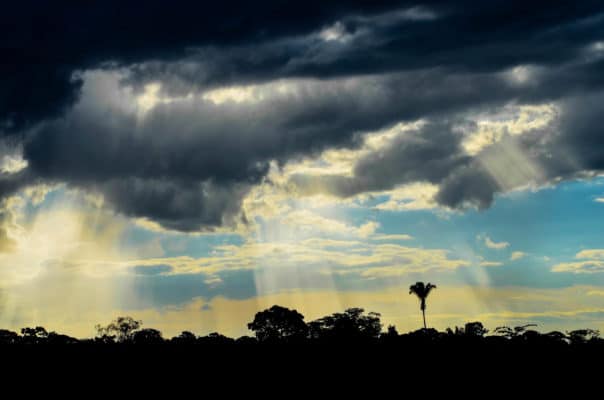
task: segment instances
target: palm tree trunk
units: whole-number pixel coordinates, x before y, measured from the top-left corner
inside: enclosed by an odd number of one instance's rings
[[[427,329],[425,315],[425,309],[422,309],[423,320],[424,328],[425,329]]]

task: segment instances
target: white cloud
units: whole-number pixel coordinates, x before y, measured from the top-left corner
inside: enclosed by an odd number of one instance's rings
[[[591,260],[589,261],[572,262],[566,263],[562,263],[555,265],[552,269],[553,272],[566,272],[578,274],[587,274],[604,272],[604,261]]]
[[[604,203],[604,197],[599,197],[594,200],[594,201],[600,203]]]
[[[239,86],[227,87],[210,90],[204,93],[202,97],[203,99],[208,100],[218,105],[228,102],[240,103],[249,102],[257,102],[264,99],[264,94],[260,91],[258,86],[252,85],[247,86]]]
[[[604,272],[604,249],[586,249],[579,252],[575,255],[575,258],[583,261],[560,263],[551,268],[553,272],[569,272],[579,274],[587,274]]]
[[[161,93],[161,83],[156,82],[145,85],[143,93],[135,98],[135,102],[138,112],[138,117],[141,118],[159,104],[169,104],[174,102],[193,99],[193,94],[191,93],[185,96],[179,97],[171,97]]]
[[[526,253],[521,251],[515,251],[511,254],[510,259],[510,261],[514,261],[519,260],[525,257],[526,255]]]
[[[274,272],[288,268],[297,268],[303,265],[305,272],[327,268],[329,274],[355,274],[363,277],[372,278],[394,276],[401,276],[405,274],[437,270],[445,271],[470,266],[471,262],[454,256],[446,249],[428,249],[404,246],[388,243],[377,243],[314,238],[299,241],[249,242],[239,245],[230,244],[215,246],[211,256],[196,258],[186,256],[154,258],[124,261],[115,265],[127,270],[135,266],[169,265],[173,268],[168,274],[180,274],[203,273],[209,275],[210,279],[222,271],[231,270],[252,269],[256,270],[269,269]],[[489,266],[497,265],[492,262]]]
[[[222,280],[220,277],[216,276],[211,276],[204,280],[205,285],[206,284],[212,286],[216,286],[224,282]]]
[[[28,166],[28,162],[24,159],[22,154],[23,150],[21,145],[17,145],[13,144],[10,140],[0,140],[0,172],[4,174],[12,174],[20,171]]]
[[[515,136],[521,135],[538,129],[542,129],[546,127],[554,121],[558,114],[558,109],[552,104],[544,104],[540,105],[531,105],[509,106],[496,113],[480,114],[469,118],[474,124],[471,125],[472,128],[466,132],[463,126],[459,128],[465,133],[465,138],[462,144],[467,153],[471,155],[476,155],[483,149],[502,140],[506,135]]]
[[[383,194],[388,196],[387,200],[373,207],[378,210],[393,211],[400,211],[423,210],[436,208],[436,203],[434,197],[438,191],[438,186],[430,183],[414,183],[398,187],[398,188],[381,193],[376,193],[376,195]]]
[[[479,266],[484,267],[491,267],[502,266],[503,264],[502,262],[488,261],[483,261],[479,263]]]
[[[539,68],[531,65],[519,65],[509,69],[502,74],[503,78],[511,84],[515,86],[523,87],[535,83],[538,78],[539,72]]]
[[[338,20],[336,23],[326,28],[319,32],[319,37],[324,41],[329,42],[334,41],[342,43],[346,43],[352,38],[351,34],[347,33],[345,26]]]
[[[410,235],[404,234],[381,234],[379,235],[375,235],[371,237],[371,240],[378,241],[392,241],[407,240],[411,240],[414,238]]]
[[[508,247],[509,247],[509,242],[501,241],[503,242],[496,242],[492,240],[489,236],[483,235],[478,235],[476,240],[483,241],[485,246],[491,249],[500,250],[504,249]]]
[[[602,260],[604,260],[604,249],[586,249],[581,251],[576,254],[575,258],[580,259]]]
[[[355,236],[365,238],[373,234],[379,227],[379,223],[373,221],[369,221],[359,226],[355,226],[339,220],[325,217],[306,209],[300,209],[285,214],[278,222],[287,225],[296,231],[308,234],[317,233],[333,234],[347,236]]]

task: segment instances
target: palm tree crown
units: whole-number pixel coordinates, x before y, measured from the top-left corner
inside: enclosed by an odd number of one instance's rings
[[[437,286],[430,283],[425,284],[422,282],[417,282],[409,287],[409,294],[415,294],[419,298],[420,302],[420,308],[422,312],[423,317],[424,329],[426,329],[425,308],[426,310],[426,299],[431,291]]]

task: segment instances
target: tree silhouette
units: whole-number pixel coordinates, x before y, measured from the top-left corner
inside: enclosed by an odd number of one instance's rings
[[[580,330],[575,330],[568,332],[568,336],[572,344],[585,343],[591,340],[598,339],[600,334],[598,330],[588,329],[578,329]]]
[[[399,334],[395,326],[393,325],[389,325],[387,329],[387,333],[386,333],[388,336],[397,337],[399,336]]]
[[[180,335],[172,338],[171,341],[173,343],[180,344],[184,344],[188,345],[193,344],[196,342],[197,338],[192,332],[188,331],[182,331]]]
[[[477,321],[473,322],[467,322],[463,328],[455,327],[455,335],[464,336],[474,338],[482,338],[490,331],[485,328],[481,322]],[[449,328],[448,331],[452,331]]]
[[[395,343],[395,341],[399,339],[399,334],[395,326],[393,325],[389,325],[386,332],[382,332],[379,337],[379,338],[382,342],[389,343]]]
[[[528,327],[536,327],[536,324],[527,324],[525,325],[517,326],[513,328],[506,326],[495,327],[494,333],[499,336],[504,337],[507,339],[513,340],[517,339],[526,333]]]
[[[254,337],[245,335],[236,339],[236,343],[241,345],[245,345],[249,346],[250,345],[254,345],[258,343],[258,340]]]
[[[145,328],[147,329],[142,329],[137,331],[132,334],[131,339],[134,344],[160,344],[164,342],[161,332],[155,329],[149,328]]]
[[[220,345],[231,344],[235,342],[234,339],[228,337],[217,332],[213,332],[205,336],[197,338],[198,343],[210,345]]]
[[[415,294],[419,298],[420,302],[420,308],[422,312],[424,329],[427,328],[425,315],[426,303],[426,299],[431,291],[437,286],[430,283],[425,284],[422,282],[417,282],[409,287],[409,294]]]
[[[123,317],[118,317],[108,325],[104,327],[96,324],[97,336],[98,340],[102,342],[111,342],[116,341],[119,343],[123,343],[129,341],[132,337],[135,331],[136,331],[142,326],[142,321],[136,320],[128,316]]]
[[[19,343],[21,338],[20,337],[17,333],[9,330],[4,329],[0,329],[0,344],[14,344]]]
[[[252,330],[260,342],[285,340],[288,341],[294,341],[306,338],[308,331],[308,327],[304,321],[304,316],[295,310],[291,310],[287,308],[275,305],[269,309],[256,313],[254,320],[248,324],[248,329]]]
[[[52,345],[56,345],[75,344],[79,343],[79,340],[73,337],[52,331],[48,335],[46,339],[46,342]]]
[[[371,312],[364,314],[364,309],[360,308],[350,308],[341,313],[335,313],[329,316],[324,317],[309,323],[311,338],[318,339],[334,340],[375,339],[380,335],[382,326],[379,313]]]
[[[37,344],[45,342],[49,335],[45,328],[41,327],[42,326],[38,326],[34,328],[27,327],[21,329],[23,343],[33,344]]]
[[[297,311],[276,305],[255,314],[254,320],[247,325],[257,337],[245,336],[235,339],[215,332],[199,337],[188,331],[166,341],[159,330],[149,328],[141,329],[142,322],[129,317],[119,317],[106,326],[95,325],[99,335],[92,339],[79,339],[53,331],[49,332],[41,326],[21,328],[20,333],[0,328],[0,355],[6,350],[27,351],[35,347],[52,352],[54,348],[66,346],[70,350],[124,343],[129,345],[117,347],[121,353],[138,345],[150,354],[157,349],[175,350],[179,348],[193,351],[219,349],[227,353],[234,354],[242,350],[254,352],[261,348],[272,350],[271,343],[300,344],[317,344],[319,349],[329,349],[322,344],[337,345],[344,344],[347,352],[356,348],[360,350],[365,344],[376,344],[375,349],[381,352],[383,348],[400,348],[411,353],[415,351],[430,352],[462,349],[465,357],[475,353],[481,355],[490,350],[496,356],[531,350],[535,354],[581,354],[590,354],[594,351],[604,351],[604,339],[600,338],[600,331],[592,329],[579,329],[564,333],[557,331],[544,333],[531,329],[536,324],[530,324],[512,327],[501,325],[490,332],[480,321],[467,322],[461,327],[447,328],[445,332],[426,327],[425,312],[427,295],[437,286],[428,283],[418,282],[410,287],[410,293],[416,294],[420,300],[424,327],[411,332],[399,333],[392,324],[383,332],[379,313],[365,311],[361,308],[351,308],[305,323],[303,315]]]

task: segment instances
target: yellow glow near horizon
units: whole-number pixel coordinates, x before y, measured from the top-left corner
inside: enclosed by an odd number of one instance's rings
[[[442,267],[452,269],[464,267],[465,261],[476,257],[469,245],[463,258],[447,260],[446,251],[415,248],[381,242],[383,234],[355,232],[352,225],[344,226],[348,239],[290,237],[277,223],[268,226],[264,242],[214,246],[218,253],[204,259],[180,256],[181,273],[218,270],[249,262],[253,269],[257,295],[240,300],[217,297],[210,299],[194,299],[182,305],[162,305],[155,307],[143,302],[139,307],[124,307],[123,304],[138,304],[124,269],[137,265],[167,263],[171,260],[149,256],[128,254],[116,249],[123,226],[118,220],[108,219],[104,212],[79,211],[67,202],[40,211],[29,225],[21,225],[22,231],[14,231],[18,246],[15,254],[2,254],[2,266],[10,265],[21,273],[19,284],[2,291],[0,321],[1,326],[15,330],[23,326],[42,325],[49,329],[80,337],[93,336],[95,323],[105,323],[120,315],[128,314],[143,320],[146,326],[161,329],[167,338],[187,329],[202,335],[216,331],[232,336],[248,334],[246,326],[256,312],[276,304],[297,309],[305,315],[307,321],[350,307],[362,307],[369,311],[381,312],[384,325],[395,324],[400,332],[419,328],[420,318],[417,300],[407,294],[408,280],[403,270],[372,268],[373,273],[388,277],[394,286],[363,291],[355,290],[342,290],[335,284],[334,275],[346,270],[325,268],[320,276],[308,268],[307,256],[325,260],[338,260],[351,268],[360,262],[387,260],[394,255],[407,255],[416,267],[445,263]],[[441,287],[430,296],[428,303],[428,324],[441,329],[478,319],[491,328],[505,324],[521,324],[550,319],[555,322],[545,322],[542,329],[565,326],[602,328],[590,315],[604,311],[598,307],[601,295],[597,287],[578,287],[558,289],[497,288],[488,286],[488,276],[476,275],[476,271],[467,269],[473,276],[473,285]],[[598,258],[603,254],[601,249],[587,249],[577,254],[577,258]],[[358,254],[351,250],[360,244],[374,248],[372,255]],[[274,260],[267,268],[256,268],[252,261]],[[413,239],[406,234],[388,238],[407,241]],[[286,259],[295,264],[282,268],[279,259]],[[338,253],[328,250],[333,246],[347,248]],[[209,284],[221,285],[210,273]],[[496,267],[492,261],[480,260],[481,264]]]
[[[393,323],[401,333],[421,328],[421,316],[417,299],[408,294],[408,284],[379,290],[369,291],[338,291],[333,289],[293,290],[265,294],[245,299],[231,299],[220,296],[207,300],[198,298],[180,306],[172,306],[125,311],[119,308],[106,307],[102,308],[64,307],[52,303],[45,309],[26,313],[26,320],[62,332],[78,337],[89,337],[94,335],[94,324],[107,323],[118,315],[128,314],[143,321],[144,326],[161,330],[165,337],[173,337],[185,329],[200,335],[217,332],[233,337],[252,334],[245,325],[252,320],[255,313],[276,304],[286,307],[296,309],[304,315],[307,322],[352,307],[361,307],[368,311],[380,312],[384,328]],[[580,286],[558,289],[531,289],[515,287],[484,288],[470,287],[439,287],[428,297],[427,320],[429,326],[442,330],[472,321],[482,321],[489,330],[502,325],[513,326],[536,322],[539,330],[591,328],[603,330],[604,324],[596,316],[604,311],[601,305],[601,293],[596,287]],[[7,322],[3,325],[14,330],[22,326]]]

